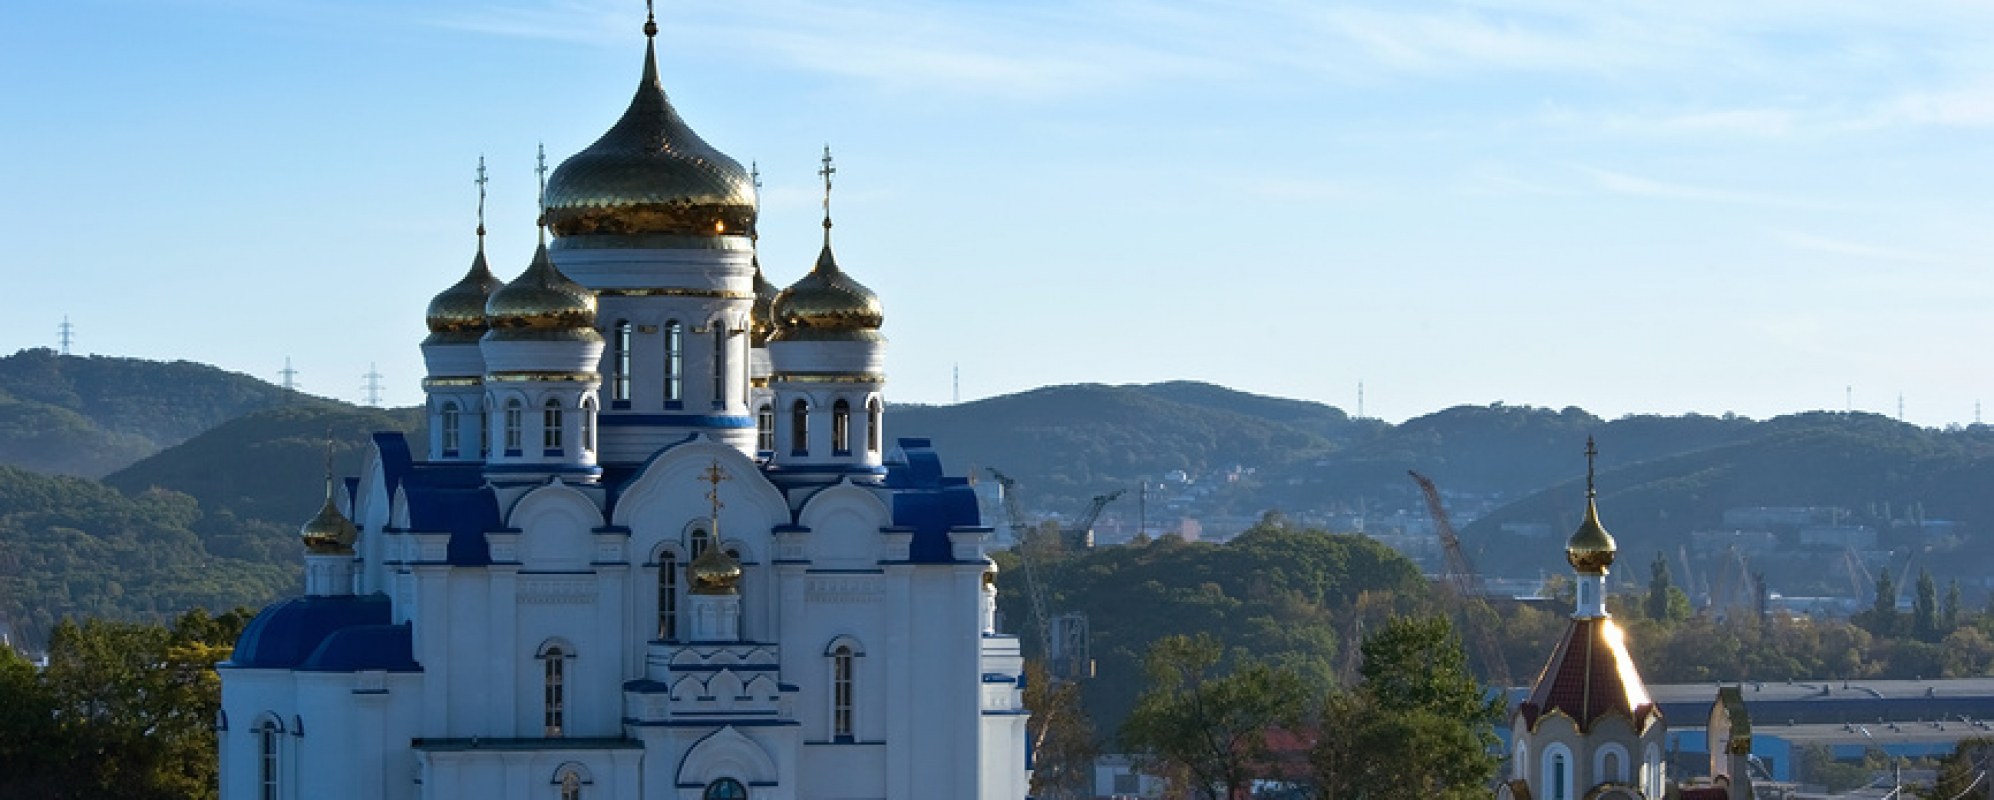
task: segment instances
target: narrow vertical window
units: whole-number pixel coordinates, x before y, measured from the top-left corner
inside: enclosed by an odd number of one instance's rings
[[[1553,754],[1550,780],[1552,792],[1551,800],[1568,800],[1567,788],[1566,761],[1564,754]]]
[[[1608,752],[1602,756],[1602,778],[1607,781],[1622,782],[1624,777],[1620,774],[1620,760],[1617,753]]]
[[[593,398],[583,400],[581,408],[580,429],[581,447],[584,452],[593,452],[596,448],[596,414],[597,408]]]
[[[873,398],[868,401],[868,417],[867,440],[868,452],[875,455],[881,452],[883,435],[883,405],[878,398]]]
[[[850,645],[839,645],[833,655],[833,737],[849,740],[853,735],[853,682],[854,655]]]
[[[677,573],[676,558],[672,553],[667,552],[660,555],[657,585],[657,638],[663,641],[676,640]]]
[[[504,440],[505,448],[509,454],[517,454],[522,448],[523,407],[521,402],[515,398],[507,401],[505,408],[504,421]]]
[[[629,400],[631,352],[631,323],[626,320],[616,322],[611,341],[612,352],[611,357],[612,370],[611,387],[611,399],[615,401],[625,401]]]
[[[845,399],[839,399],[833,404],[832,421],[832,447],[834,455],[843,456],[850,455],[850,419],[851,413],[850,404]]]
[[[570,769],[564,773],[560,780],[560,800],[581,800],[582,796],[581,781],[580,776]]]
[[[758,409],[757,413],[758,451],[771,452],[775,449],[775,416],[772,404],[763,403]]]
[[[549,399],[545,405],[543,413],[543,446],[546,451],[560,451],[563,446],[564,415],[562,406],[559,400]]]
[[[280,800],[279,758],[278,749],[281,740],[279,727],[274,720],[265,719],[257,727],[259,754],[258,769],[259,793],[261,800]]]
[[[491,434],[489,414],[490,406],[490,398],[485,398],[481,403],[480,415],[478,420],[479,440],[479,455],[480,459],[489,457]]]
[[[458,405],[454,402],[447,402],[443,405],[440,415],[441,450],[445,456],[456,456],[460,448],[460,411]]]
[[[712,325],[712,342],[713,346],[712,361],[712,400],[716,407],[724,407],[726,400],[726,387],[728,375],[727,358],[727,325],[716,321]]]
[[[690,558],[696,560],[712,542],[709,533],[702,528],[695,528],[690,535],[689,548]]]
[[[664,382],[664,398],[667,403],[678,403],[683,401],[683,329],[680,323],[675,320],[667,323],[665,327]]]
[[[794,455],[806,455],[808,451],[808,405],[806,401],[799,399],[792,405],[792,451]]]
[[[564,736],[565,668],[565,653],[559,646],[548,648],[544,654],[544,709],[545,737],[556,738]]]

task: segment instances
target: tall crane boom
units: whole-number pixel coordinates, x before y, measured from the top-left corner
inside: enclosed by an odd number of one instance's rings
[[[999,484],[1008,525],[1025,573],[1027,595],[1037,628],[1042,658],[1049,658],[1052,651],[1052,630],[1045,591],[1036,574],[1035,559],[1027,542],[1022,513],[1016,494],[1017,482],[997,469],[988,467],[988,472]]]
[[[1408,474],[1420,487],[1438,536],[1441,540],[1447,563],[1448,577],[1462,603],[1462,636],[1473,640],[1491,680],[1500,689],[1509,689],[1513,682],[1504,657],[1491,629],[1474,618],[1468,611],[1473,606],[1487,607],[1483,599],[1484,593],[1479,576],[1466,554],[1446,512],[1437,487],[1430,479],[1416,471],[1408,470]]]

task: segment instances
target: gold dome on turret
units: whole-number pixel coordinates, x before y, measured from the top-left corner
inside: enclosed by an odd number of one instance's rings
[[[427,309],[426,323],[430,332],[429,343],[475,343],[489,328],[486,316],[486,307],[493,293],[505,284],[490,271],[483,245],[483,231],[481,226],[478,249],[468,273],[458,282],[434,297]]]
[[[737,594],[743,571],[741,565],[721,547],[716,544],[709,546],[687,566],[691,593],[702,595],[720,595]]]
[[[750,339],[752,347],[764,347],[775,329],[774,302],[781,291],[765,278],[757,256],[753,259],[753,286],[755,297],[751,309]]]
[[[1567,559],[1573,568],[1581,573],[1598,574],[1606,572],[1616,557],[1616,543],[1600,522],[1596,501],[1597,492],[1595,487],[1593,461],[1597,455],[1597,450],[1590,436],[1587,445],[1588,464],[1587,483],[1587,507],[1584,520],[1568,541],[1566,548]]]
[[[841,270],[836,262],[828,238],[828,219],[827,236],[814,270],[778,294],[771,305],[776,329],[769,341],[816,341],[835,340],[884,341],[878,330],[883,325],[883,307],[877,295]]]
[[[701,139],[676,112],[662,88],[655,57],[655,22],[646,21],[647,42],[642,78],[630,105],[619,120],[593,144],[563,162],[554,172],[546,190],[546,222],[557,236],[670,234],[703,236],[751,234],[757,215],[752,180],[742,166]]]
[[[358,535],[357,527],[338,510],[333,493],[333,484],[329,477],[327,484],[327,493],[323,506],[317,514],[300,528],[300,538],[309,553],[324,555],[351,555]]]
[[[563,340],[582,341],[600,341],[600,334],[596,330],[596,299],[594,293],[564,275],[553,263],[544,240],[538,247],[531,263],[524,273],[492,294],[485,308],[485,316],[490,327],[489,341]]]

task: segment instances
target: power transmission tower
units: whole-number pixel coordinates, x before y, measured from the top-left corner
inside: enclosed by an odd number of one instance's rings
[[[381,407],[381,380],[383,376],[379,373],[374,363],[370,361],[369,370],[362,376],[367,380],[363,387],[366,393],[366,405],[373,407]]]
[[[960,396],[960,372],[959,363],[952,366],[953,390],[953,403],[958,405],[961,401]]]
[[[74,341],[74,327],[67,315],[64,315],[63,320],[58,327],[58,336],[60,347],[60,355],[67,356],[72,355],[72,345]]]
[[[291,401],[292,397],[298,390],[300,385],[295,379],[299,372],[293,367],[291,358],[286,356],[284,368],[277,373],[282,379],[281,387],[284,391],[283,401],[287,404]]]

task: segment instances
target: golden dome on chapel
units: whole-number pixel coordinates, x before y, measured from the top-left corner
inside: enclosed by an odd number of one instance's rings
[[[772,310],[776,329],[769,341],[815,341],[836,340],[883,341],[878,329],[883,325],[883,307],[877,295],[841,270],[835,260],[827,236],[814,270],[779,294],[772,303]]]
[[[764,347],[775,329],[774,304],[780,290],[765,278],[757,256],[753,261],[753,287],[755,298],[751,307],[751,322],[750,327],[751,347]]]
[[[430,343],[454,342],[475,343],[487,330],[486,307],[491,295],[504,285],[489,269],[481,235],[479,247],[469,271],[462,279],[433,298],[426,311],[426,323],[431,334]]]
[[[329,478],[325,501],[319,512],[300,528],[300,537],[308,552],[323,555],[351,555],[358,535],[357,527],[338,510],[333,495],[333,484]]]
[[[753,180],[738,162],[706,143],[676,112],[662,88],[655,56],[655,23],[646,22],[647,43],[642,78],[633,99],[621,118],[594,143],[560,164],[546,186],[546,222],[557,236],[670,234],[706,236],[751,234],[757,217]]]
[[[1588,470],[1587,475],[1587,506],[1584,519],[1567,543],[1566,552],[1568,562],[1577,572],[1593,574],[1605,573],[1614,561],[1617,549],[1615,541],[1600,522],[1596,500],[1597,493],[1594,478],[1594,466],[1598,451],[1590,436],[1587,443]]]
[[[594,293],[561,273],[551,260],[546,245],[543,241],[537,249],[532,262],[524,273],[492,294],[485,308],[485,315],[491,330],[489,335],[492,341],[563,339],[584,341],[601,340],[596,330],[596,299]]]
[[[741,565],[721,547],[716,544],[708,546],[687,567],[691,585],[690,590],[693,594],[708,595],[737,594],[743,571]]]

